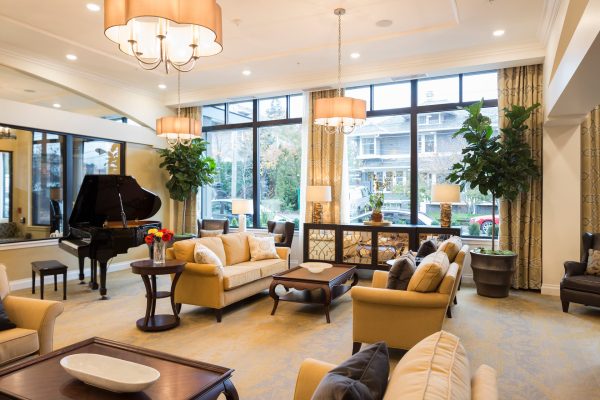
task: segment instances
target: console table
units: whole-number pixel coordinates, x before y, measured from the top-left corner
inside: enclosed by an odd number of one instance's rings
[[[303,262],[320,261],[356,266],[362,269],[389,269],[388,261],[406,253],[410,250],[416,251],[422,241],[432,237],[443,239],[450,236],[459,236],[461,231],[459,227],[443,228],[434,226],[410,225],[370,226],[360,224],[322,224],[304,223]]]

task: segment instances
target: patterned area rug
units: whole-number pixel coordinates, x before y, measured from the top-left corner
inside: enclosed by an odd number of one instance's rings
[[[275,316],[271,316],[272,301],[266,292],[226,309],[221,324],[216,323],[213,313],[206,309],[183,305],[181,327],[166,332],[144,333],[135,328],[135,321],[145,313],[144,287],[140,277],[125,270],[108,274],[109,301],[99,301],[99,295],[74,281],[69,282],[68,299],[65,303],[65,312],[58,318],[55,333],[55,349],[94,336],[103,337],[235,369],[233,380],[242,400],[280,400],[292,398],[297,373],[301,360],[310,357],[338,364],[351,355],[352,342],[351,333],[352,311],[349,293],[335,300],[331,310],[332,323],[327,325],[321,307],[281,302]],[[446,321],[444,328],[461,337],[468,352],[473,370],[483,362],[498,369],[501,399],[600,399],[600,309],[572,304],[570,314],[562,313],[559,299],[531,292],[513,291],[508,299],[490,299],[477,296],[474,289],[464,284],[458,296],[459,305],[453,308],[453,318]],[[46,298],[60,300],[61,286],[58,293],[49,284],[46,288]],[[169,312],[168,298],[158,302],[158,313]],[[28,289],[12,293],[19,296],[34,297]],[[159,277],[160,287],[166,289],[169,284],[168,278]],[[396,364],[402,352],[392,352],[392,366]]]

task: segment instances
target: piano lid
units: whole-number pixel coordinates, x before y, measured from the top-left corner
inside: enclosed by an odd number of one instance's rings
[[[143,220],[151,217],[157,213],[161,206],[161,201],[159,197],[141,187],[133,177],[124,175],[85,175],[69,220],[69,226],[76,226],[84,224],[101,227],[105,221],[121,221],[121,208],[119,198],[120,193],[125,213],[128,221]]]

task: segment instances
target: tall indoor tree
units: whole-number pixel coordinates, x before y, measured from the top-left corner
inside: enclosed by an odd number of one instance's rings
[[[170,198],[183,203],[182,233],[185,233],[185,219],[187,200],[191,195],[196,195],[200,187],[214,183],[214,178],[216,174],[216,164],[214,160],[205,154],[208,143],[201,138],[197,138],[192,141],[190,145],[186,145],[179,143],[172,147],[158,150],[159,155],[163,159],[160,166],[169,172],[170,178],[166,184],[167,189],[169,190]]]

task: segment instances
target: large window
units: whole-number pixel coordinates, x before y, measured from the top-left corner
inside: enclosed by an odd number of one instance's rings
[[[12,151],[0,151],[0,222],[8,222],[12,221],[11,209],[12,193]]]
[[[254,200],[254,215],[246,219],[248,228],[265,228],[268,220],[289,221],[299,225],[299,198],[301,151],[301,117],[304,105],[302,95],[290,95],[256,100],[213,105],[203,107],[202,112],[205,139],[209,142],[208,155],[214,158],[217,164],[217,176],[213,185],[202,190],[200,195],[199,212],[202,218],[228,218],[232,227],[238,227],[238,216],[232,213],[232,200],[237,198]]]
[[[50,229],[50,233],[57,231],[62,232],[63,220],[63,170],[64,136],[40,132],[33,132],[32,166],[32,221],[33,225],[49,225]]]
[[[497,100],[497,73],[493,71],[410,81],[392,84],[375,85],[346,89],[346,95],[367,100],[367,123],[348,136],[347,149],[349,164],[349,206],[351,222],[360,222],[370,218],[369,195],[372,191],[375,180],[381,183],[385,194],[384,213],[385,219],[397,224],[439,225],[439,204],[431,202],[431,185],[446,182],[450,167],[462,157],[461,152],[465,145],[464,140],[451,137],[460,127],[466,114],[457,108],[484,98],[484,108],[483,113],[491,118],[496,131],[498,119]],[[461,226],[463,236],[489,236],[491,223],[491,196],[482,196],[478,191],[467,189],[461,194],[461,202],[453,206],[453,226]]]

